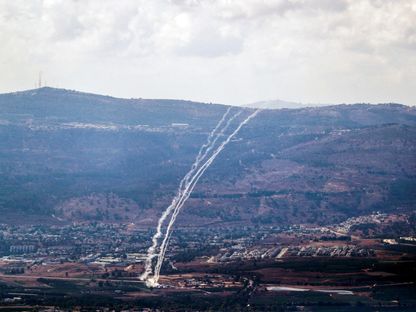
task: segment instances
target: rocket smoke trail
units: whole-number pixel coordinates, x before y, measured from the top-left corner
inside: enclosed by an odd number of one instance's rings
[[[207,140],[207,143],[202,146],[191,169],[182,180],[177,194],[168,208],[164,212],[159,220],[157,231],[152,240],[152,245],[149,249],[145,265],[145,271],[140,278],[146,281],[149,286],[154,286],[158,284],[158,280],[160,275],[160,271],[163,261],[174,222],[181,209],[189,197],[198,181],[203,174],[234,136],[239,132],[242,127],[258,114],[259,110],[257,110],[250,115],[243,121],[239,125],[217,148],[209,158],[200,167],[200,163],[205,160],[209,152],[213,149],[218,138],[224,134],[230,124],[236,117],[240,115],[242,111],[238,112],[230,118],[219,132],[217,132],[225,120],[230,110],[229,108],[215,128],[210,134]],[[162,225],[166,219],[172,212],[172,215],[167,227],[162,244],[159,249],[159,254],[155,254],[159,238],[162,236]],[[157,256],[158,257],[153,278],[147,278],[152,272],[152,259]]]
[[[176,197],[169,208],[174,209],[174,213],[171,218],[165,234],[163,242],[160,248],[158,256],[158,260],[153,278],[147,279],[148,275],[152,272],[151,267],[151,259],[157,255],[152,254],[150,257],[150,269],[148,270],[146,275],[142,275],[142,279],[146,279],[149,286],[153,286],[157,285],[159,277],[160,270],[166,250],[167,245],[171,229],[181,208],[189,197],[198,180],[214,160],[217,156],[244,125],[258,113],[258,111],[256,111],[239,124],[236,130],[223,141],[213,154],[199,169],[196,174],[193,175],[190,182],[185,185],[185,190],[180,192],[179,196]],[[233,119],[242,112],[239,112],[230,119]],[[211,146],[207,149],[212,149],[213,146]],[[161,232],[158,236],[158,239],[161,235]],[[231,120],[226,123],[229,124]],[[196,168],[199,164],[197,162]],[[154,254],[155,249],[152,250]],[[167,215],[171,214],[169,212]],[[224,128],[222,132],[225,130]],[[226,128],[227,126],[223,127]],[[220,135],[221,133],[217,134]]]
[[[159,220],[156,232],[152,239],[152,246],[148,250],[147,257],[145,263],[145,269],[144,273],[140,277],[141,280],[146,280],[148,276],[152,273],[152,262],[153,258],[157,256],[156,252],[158,243],[158,239],[162,236],[162,227],[164,222],[169,215],[183,196],[184,189],[188,185],[190,177],[193,176],[195,171],[199,164],[207,155],[211,151],[219,137],[227,130],[230,124],[234,119],[240,115],[242,111],[240,111],[233,115],[226,123],[219,132],[216,131],[221,127],[230,111],[231,108],[228,109],[222,118],[214,129],[209,135],[207,141],[201,148],[199,152],[195,161],[190,170],[181,181],[177,193],[169,207],[165,210]]]
[[[243,121],[239,125],[220,145],[215,151],[209,159],[204,163],[193,177],[184,192],[184,195],[181,200],[176,206],[173,213],[168,225],[164,238],[159,251],[157,263],[155,269],[154,276],[150,282],[157,285],[160,273],[161,266],[162,266],[169,238],[173,225],[176,220],[176,218],[184,204],[189,197],[198,181],[203,174],[225,147],[231,140],[240,130],[247,123],[258,114],[259,110],[256,110]]]
[[[179,187],[178,192],[171,204],[166,210],[166,217],[170,214],[172,210],[176,210],[176,207],[182,202],[188,188],[190,184],[189,180],[191,177],[191,183],[195,176],[195,171],[203,160],[207,157],[208,153],[212,150],[216,143],[219,137],[223,135],[230,125],[232,121],[240,115],[242,111],[237,112],[233,116],[228,119],[226,123],[218,133],[217,131],[221,126],[225,119],[226,115],[228,115],[229,109],[224,115],[213,131],[210,134],[207,140],[207,143],[202,146],[194,163],[191,169],[182,180]],[[145,274],[142,274],[141,279],[143,280],[152,272],[151,265],[151,261],[149,261],[149,267],[146,267]],[[154,248],[152,258],[157,256]],[[202,152],[205,146],[206,150]],[[149,253],[147,258],[150,258]],[[157,238],[156,240],[156,247],[157,245]],[[215,135],[215,137],[212,141],[212,139]]]
[[[174,208],[176,204],[179,200],[181,198],[184,186],[188,183],[189,179],[194,173],[197,167],[199,162],[203,159],[210,150],[211,146],[217,141],[218,134],[213,142],[213,138],[216,134],[218,130],[224,122],[230,111],[232,107],[229,107],[220,120],[216,126],[210,133],[205,144],[201,147],[195,160],[190,170],[181,181],[177,191],[177,193],[169,207],[165,210],[159,220],[157,225],[156,232],[152,238],[152,244],[149,248],[147,253],[147,257],[145,263],[145,269],[144,273],[139,277],[143,280],[147,279],[148,275],[152,273],[152,261],[155,256],[156,258],[156,251],[158,244],[158,240],[162,235],[162,227],[164,222]],[[227,124],[231,121],[229,120]]]

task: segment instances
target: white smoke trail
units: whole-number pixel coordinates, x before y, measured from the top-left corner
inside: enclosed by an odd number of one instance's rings
[[[239,125],[220,145],[215,151],[209,159],[201,166],[197,172],[192,178],[185,190],[182,197],[174,209],[172,216],[167,227],[165,235],[159,251],[158,258],[153,278],[149,279],[148,284],[153,286],[158,284],[160,273],[167,247],[173,224],[175,223],[177,215],[178,215],[181,209],[189,197],[198,181],[207,169],[212,163],[218,155],[238,132],[239,132],[241,128],[257,115],[260,110],[256,110],[243,121]]]
[[[193,175],[200,162],[205,158],[208,153],[212,148],[221,133],[228,127],[231,120],[237,116],[233,116],[226,124],[220,133],[219,132],[213,141],[213,137],[224,122],[230,111],[232,107],[229,107],[215,127],[210,133],[205,144],[201,147],[195,160],[190,170],[181,181],[178,189],[177,194],[172,201],[170,205],[162,214],[162,215],[158,221],[156,232],[152,238],[152,244],[149,248],[147,252],[147,257],[145,263],[145,270],[140,278],[145,281],[152,272],[152,260],[156,255],[156,251],[158,243],[158,239],[162,236],[162,227],[166,219],[172,211],[176,204],[180,199],[182,197],[184,185],[187,185],[190,177]]]
[[[219,137],[224,134],[224,133],[228,128],[233,120],[239,116],[242,112],[241,110],[235,114],[229,119],[221,130],[215,135],[215,134],[223,123],[231,108],[228,109],[213,131],[210,134],[208,138],[206,143],[201,147],[199,152],[191,168],[191,169],[181,181],[180,186],[178,192],[184,188],[189,182],[189,179],[193,176],[195,171],[198,167],[201,161],[203,161],[211,150],[212,150],[216,143]],[[214,134],[215,138],[213,140]],[[206,150],[203,152],[204,148]],[[183,196],[181,194],[180,198]]]
[[[189,178],[194,175],[194,173],[200,162],[204,160],[207,155],[212,149],[220,136],[227,130],[233,120],[240,115],[243,111],[240,111],[235,114],[229,119],[221,130],[221,131],[214,135],[224,121],[226,116],[230,110],[230,107],[215,128],[210,134],[207,140],[210,144],[207,143],[202,146],[194,163],[191,169],[187,174],[181,181],[176,195],[171,204],[164,212],[159,220],[156,232],[152,239],[152,246],[148,250],[147,257],[145,263],[145,270],[142,274],[140,279],[145,281],[152,272],[152,262],[153,258],[157,256],[156,252],[157,248],[158,240],[162,235],[162,228],[163,224],[166,219],[181,200],[184,195],[184,187],[186,190],[189,183]],[[205,147],[206,147],[205,152],[201,153]],[[211,138],[215,135],[215,136],[214,140]]]
[[[216,142],[212,142],[212,139],[217,131],[225,120],[229,113],[232,107],[228,107],[227,111],[224,114],[221,119],[217,124],[215,128],[211,131],[207,139],[207,141],[200,149],[196,158],[196,159],[193,164],[190,171],[187,173],[188,179],[190,175],[190,172],[195,170],[199,161],[205,157],[208,152],[207,149],[210,145],[214,144]],[[204,153],[203,152],[204,149],[206,149]]]
[[[190,184],[189,179],[195,175],[194,173],[200,164],[206,157],[215,145],[219,137],[223,135],[230,125],[232,121],[240,115],[242,111],[235,113],[226,123],[220,131],[215,135],[216,130],[217,131],[220,127],[224,121],[226,116],[230,110],[230,107],[215,128],[210,134],[207,140],[207,143],[202,146],[199,152],[195,161],[190,170],[181,181],[176,195],[172,201],[171,205],[166,209],[159,220],[156,233],[152,239],[152,246],[148,249],[148,253],[145,264],[145,272],[140,276],[141,280],[146,280],[152,272],[152,259],[157,256],[156,252],[158,240],[162,235],[162,227],[165,220],[181,201],[185,194],[184,192],[188,189]],[[206,147],[206,151],[202,153],[202,152],[205,147]],[[211,137],[215,136],[214,141]]]

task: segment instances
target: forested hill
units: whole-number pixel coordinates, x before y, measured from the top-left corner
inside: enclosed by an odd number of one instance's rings
[[[228,106],[176,100],[122,99],[53,88],[43,88],[0,95],[0,222],[56,222],[79,221],[133,222],[145,225],[153,224],[163,208],[169,203],[181,178],[188,170],[199,148],[226,110]],[[413,211],[416,203],[416,109],[398,104],[357,105],[338,105],[316,108],[264,110],[241,131],[209,169],[187,204],[179,222],[193,221],[199,224],[227,221],[254,223],[264,222],[273,223],[292,222],[331,223],[353,215],[366,214],[375,210],[390,211]],[[245,107],[240,120],[247,116],[251,110]]]

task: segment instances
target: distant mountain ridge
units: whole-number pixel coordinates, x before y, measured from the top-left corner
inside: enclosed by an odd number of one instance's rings
[[[308,105],[300,103],[281,100],[277,99],[275,100],[261,101],[245,104],[241,106],[246,107],[264,109],[278,109],[287,108],[291,109],[298,108],[303,108],[312,106],[316,106],[314,105]]]
[[[177,100],[124,99],[53,88],[43,88],[0,95],[0,223],[66,222],[77,221],[131,222],[152,226],[160,213],[171,200],[179,181],[189,168],[197,152],[228,106]],[[178,221],[183,223],[206,224],[212,222],[225,222],[289,224],[302,222],[326,224],[374,211],[413,211],[416,203],[416,108],[398,104],[370,105],[366,104],[344,105],[290,109],[266,109],[243,128],[234,142],[230,143],[200,181]],[[242,118],[250,112],[251,108],[243,108]],[[232,106],[232,112],[242,109]]]
[[[343,103],[339,104],[307,103],[303,103],[287,101],[277,99],[275,100],[259,101],[242,105],[240,106],[249,108],[268,109],[296,109],[312,107],[326,107],[341,105],[357,105],[355,104],[347,104]],[[401,105],[405,104],[391,103],[380,103],[376,104],[366,103],[360,103],[358,104],[373,105],[394,104]]]
[[[66,120],[71,118],[80,119],[87,121],[99,120],[113,122],[119,121],[123,123],[129,122],[133,123],[151,121],[153,122],[151,113],[158,109],[164,112],[167,120],[173,121],[177,120],[172,118],[176,112],[179,116],[181,112],[195,110],[198,106],[200,113],[209,111],[200,103],[182,100],[156,99],[127,99],[80,92],[71,90],[43,87],[43,88],[11,93],[0,94],[1,111],[11,114],[15,113],[18,114],[23,112],[18,109],[25,110],[24,114],[31,114],[35,117],[43,118],[44,117]],[[189,117],[186,113],[183,118]],[[209,104],[214,106],[217,104]]]

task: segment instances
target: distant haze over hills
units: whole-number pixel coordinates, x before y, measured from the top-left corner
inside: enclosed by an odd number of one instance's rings
[[[94,96],[104,98],[111,98],[115,100],[123,100],[130,101],[132,100],[143,101],[180,102],[207,104],[214,104],[212,103],[196,102],[191,100],[173,99],[166,99],[160,98],[154,99],[132,98],[119,98],[108,95],[103,95],[87,92],[82,92],[74,90],[51,87],[41,87],[41,88],[5,93],[3,94],[16,95],[25,95],[45,94],[45,92],[51,94],[64,91],[74,96],[76,95],[81,97]],[[348,103],[350,104],[342,103],[304,103],[289,101],[278,99],[274,99],[272,100],[265,100],[242,104],[235,103],[231,104],[223,103],[213,103],[219,105],[230,105],[248,108],[271,109],[280,109],[285,108],[292,109],[314,107],[319,107],[339,105],[354,105],[354,103]],[[361,104],[377,105],[380,104],[393,104],[386,102],[384,103],[358,103]]]
[[[277,100],[260,101],[252,103],[250,103],[242,105],[242,106],[247,107],[265,109],[271,109],[292,108],[301,108],[313,106],[318,106],[313,104],[309,105],[304,104],[295,102],[283,101],[284,100],[275,99]]]
[[[281,99],[277,99],[275,100],[271,100],[261,101],[240,105],[243,107],[253,108],[266,109],[281,109],[285,108],[290,109],[302,108],[313,107],[317,107],[332,106],[337,104],[310,103],[302,103],[280,100]],[[378,105],[376,104],[364,103],[366,104],[373,105]]]
[[[178,182],[188,170],[199,148],[228,107],[223,105],[174,100],[124,99],[53,88],[43,88],[21,92],[0,94],[0,206],[1,222],[14,223],[93,221],[116,222],[133,222],[145,226],[152,225],[171,199],[178,186]],[[200,225],[215,222],[225,222],[287,224],[301,222],[327,224],[374,211],[413,211],[416,203],[416,108],[397,104],[356,104],[263,111],[240,132],[208,170],[195,190],[178,221],[182,223]],[[242,118],[250,112],[251,108],[243,108]]]

